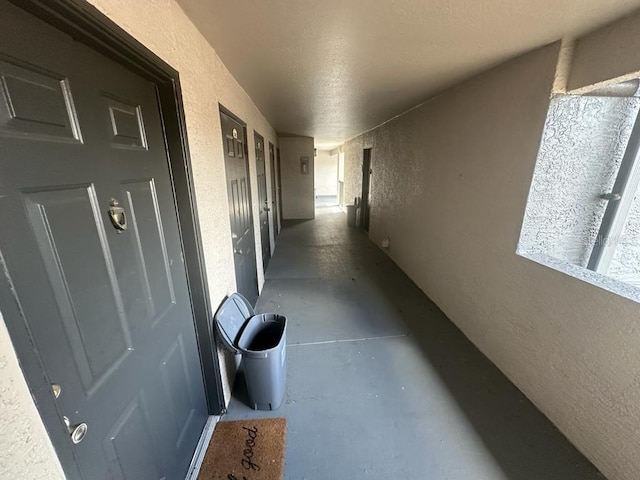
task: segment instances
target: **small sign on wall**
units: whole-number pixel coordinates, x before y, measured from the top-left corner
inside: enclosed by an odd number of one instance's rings
[[[300,173],[305,175],[310,173],[309,172],[309,157],[305,156],[301,156],[300,159]]]

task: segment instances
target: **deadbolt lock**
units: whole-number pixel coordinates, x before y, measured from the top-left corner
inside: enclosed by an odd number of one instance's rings
[[[62,389],[60,385],[58,384],[53,384],[51,385],[52,393],[53,393],[55,398],[57,399],[60,395],[62,393]]]
[[[63,418],[65,425],[73,443],[76,444],[80,443],[86,435],[88,429],[88,425],[83,422],[75,425],[71,425],[68,417],[64,416]]]

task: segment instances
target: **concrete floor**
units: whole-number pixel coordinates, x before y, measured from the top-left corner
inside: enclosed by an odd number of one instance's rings
[[[321,209],[325,207],[329,207],[338,206],[338,197],[334,195],[319,195],[315,197],[315,207]]]
[[[318,209],[315,221],[289,223],[282,231],[266,276],[267,280],[257,306],[259,312],[281,312],[289,318],[287,388],[285,403],[274,412],[252,411],[243,402],[246,397],[242,374],[238,376],[229,410],[223,420],[284,416],[288,419],[285,479],[315,479],[542,480],[587,480],[604,478],[490,361],[476,349],[444,315],[361,231],[347,228],[345,215],[333,206]]]

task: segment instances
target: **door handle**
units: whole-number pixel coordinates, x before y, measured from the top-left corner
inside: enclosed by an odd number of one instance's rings
[[[65,425],[73,443],[76,444],[80,443],[85,437],[88,430],[88,425],[83,422],[72,426],[68,417],[64,416],[63,418]]]
[[[241,249],[235,249],[234,252],[234,254],[238,255],[242,255],[243,253]]]

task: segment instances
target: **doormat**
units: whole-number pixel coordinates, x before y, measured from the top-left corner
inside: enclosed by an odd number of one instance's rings
[[[281,480],[283,475],[286,432],[286,418],[281,418],[219,422],[216,427],[200,469],[198,480]]]

